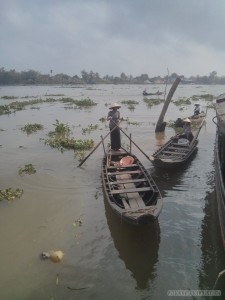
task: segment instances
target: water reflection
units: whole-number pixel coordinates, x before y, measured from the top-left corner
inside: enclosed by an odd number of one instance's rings
[[[158,221],[152,223],[147,226],[135,227],[125,223],[118,217],[112,212],[108,204],[105,199],[105,209],[107,221],[115,247],[119,251],[119,256],[124,262],[127,269],[131,271],[133,277],[136,281],[137,285],[136,286],[137,289],[147,289],[152,286],[153,282],[157,275],[158,252],[160,240],[160,230],[159,226]]]
[[[156,146],[160,146],[164,145],[166,141],[166,137],[165,132],[157,132],[159,133],[155,133],[155,140]]]
[[[185,185],[183,183],[184,177],[187,172],[191,169],[192,165],[194,162],[194,158],[196,157],[197,153],[195,153],[192,158],[188,163],[183,165],[178,168],[172,169],[165,169],[154,167],[154,166],[150,169],[149,170],[159,189],[162,196],[163,198],[166,194],[166,191],[171,190],[183,190],[185,189]]]
[[[217,208],[216,194],[214,190],[206,196],[205,200],[204,217],[202,222],[201,231],[201,249],[202,251],[200,268],[199,273],[199,285],[201,289],[212,289],[216,280],[218,273],[225,269],[225,260],[224,251],[221,239],[218,215]]]

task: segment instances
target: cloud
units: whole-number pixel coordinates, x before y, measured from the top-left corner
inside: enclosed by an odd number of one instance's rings
[[[54,73],[65,73],[71,75],[79,74],[82,70],[98,72],[102,75],[120,75],[121,71],[127,74],[138,75],[146,73],[150,76],[165,75],[167,70],[188,76],[193,75],[207,75],[214,70],[223,75],[223,65],[225,61],[225,42],[223,38],[223,29],[225,25],[225,4],[223,0],[212,1],[208,0],[191,0],[187,1],[177,0],[168,1],[164,0],[113,0],[56,0],[40,1],[28,0],[2,0],[0,6],[0,36],[1,40],[0,57],[0,66],[9,69],[24,70],[33,69],[47,74],[52,69]]]

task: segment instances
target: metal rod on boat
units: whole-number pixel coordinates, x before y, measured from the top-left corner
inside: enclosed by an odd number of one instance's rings
[[[106,152],[104,143],[102,135],[101,134],[101,138],[104,152],[104,153],[106,157]]]
[[[132,145],[131,140],[131,132],[130,135],[130,152],[131,154],[131,149]]]
[[[142,155],[143,153],[150,162],[151,160],[147,154],[141,149],[140,148],[129,136],[129,135],[126,134],[122,129],[123,128],[120,128],[118,124],[117,124],[113,121],[111,120],[116,126],[117,127],[122,131],[120,132],[123,132],[125,136],[126,136],[130,139],[130,143],[131,141],[142,153]]]
[[[112,129],[112,130],[105,135],[102,139],[94,148],[80,163],[78,166],[79,167],[88,159],[95,150],[99,147],[102,142],[102,141],[106,139],[106,136],[107,138],[109,134],[117,128],[115,127],[113,128]]]

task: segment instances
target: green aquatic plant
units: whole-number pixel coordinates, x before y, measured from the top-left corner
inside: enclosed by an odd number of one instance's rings
[[[2,106],[4,105],[1,105],[0,108],[0,115],[7,114],[25,109],[26,106],[30,106],[35,104],[44,103],[48,103],[61,102],[76,106],[76,108],[86,108],[91,107],[97,105],[97,103],[96,103],[90,99],[89,98],[81,100],[75,100],[71,98],[65,98],[57,99],[53,98],[49,97],[51,98],[47,98],[44,100],[40,98],[41,99],[36,99],[23,101],[19,101],[11,102],[10,104]]]
[[[214,97],[212,94],[203,94],[201,95],[194,95],[190,98],[194,101],[198,101],[200,99],[204,99],[208,101],[213,101]]]
[[[82,128],[82,134],[90,133],[90,132],[95,130],[98,129],[99,125],[98,127],[98,124],[94,125],[90,124],[90,126],[89,124],[87,128]]]
[[[11,114],[11,111],[9,105],[0,105],[0,115]]]
[[[121,101],[122,104],[129,105],[136,105],[140,103],[138,101],[130,100],[125,100]]]
[[[50,103],[60,101],[53,98],[49,98],[45,100],[41,99],[36,99],[23,101],[19,101],[11,102],[10,104],[2,106],[0,106],[0,115],[13,113],[17,111],[19,111],[25,109],[26,106],[30,106],[41,103]]]
[[[38,131],[39,130],[43,130],[44,126],[43,128],[43,125],[35,123],[33,124],[27,124],[21,128],[22,131],[28,133],[26,134],[30,134]]]
[[[74,156],[79,160],[77,161],[82,161],[85,157],[86,152],[83,150],[78,150],[74,152]]]
[[[128,104],[128,109],[133,111],[135,108],[136,107],[132,104],[130,104],[129,106]]]
[[[70,137],[71,131],[70,127],[66,124],[60,123],[57,119],[55,124],[52,124],[55,126],[55,130],[48,133],[49,138],[47,139],[43,139],[45,143],[46,144],[53,148],[57,148],[61,150],[63,153],[64,149],[71,149],[75,151],[87,150],[91,149],[94,145],[94,141],[92,139],[82,140],[81,139],[77,140],[72,137]]]
[[[141,122],[137,122],[127,121],[128,126],[129,125],[133,125],[140,126],[141,124]]]
[[[77,106],[79,108],[85,108],[95,106],[98,104],[96,103],[90,99],[89,98],[81,100],[78,100],[70,98],[63,98],[58,100],[61,102],[66,103],[68,104]]]
[[[178,106],[185,105],[190,105],[191,104],[191,100],[188,98],[182,97],[184,98],[180,98],[175,101],[172,101],[174,105]]]
[[[62,97],[65,95],[63,94],[47,94],[46,92],[45,96],[52,97],[56,97],[54,96],[58,97],[61,96]]]
[[[0,190],[0,201],[6,200],[9,201],[16,199],[14,198],[19,198],[21,197],[23,193],[23,189],[21,189],[17,188],[17,189],[8,188],[4,190]]]
[[[36,172],[36,170],[32,164],[26,164],[25,166],[20,168],[18,172],[20,176],[21,175],[25,173],[26,174],[35,174]]]
[[[169,120],[166,124],[166,127],[173,128],[175,128],[175,121],[170,120],[170,122]]]
[[[103,117],[98,120],[103,123],[107,121],[107,118]]]
[[[211,102],[212,103],[208,103],[207,106],[208,109],[215,109],[216,104]]]
[[[148,107],[152,107],[153,106],[158,105],[164,102],[164,100],[159,98],[156,99],[152,98],[148,98],[144,97],[143,99],[145,103],[146,103]]]
[[[63,138],[68,138],[71,132],[71,130],[68,124],[66,124],[60,123],[58,119],[56,119],[56,123],[52,125],[54,125],[55,126],[55,130],[53,134],[54,136],[54,134],[59,136]]]
[[[17,99],[19,97],[11,96],[3,96],[0,98],[7,100]]]

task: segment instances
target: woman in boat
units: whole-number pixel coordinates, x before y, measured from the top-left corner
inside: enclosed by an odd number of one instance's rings
[[[122,118],[120,118],[120,112],[117,110],[121,107],[119,104],[115,103],[111,105],[110,110],[108,114],[107,120],[110,120],[109,124],[110,132],[111,145],[111,149],[115,150],[119,150],[121,147],[120,129],[115,125],[119,125],[119,121],[124,119]],[[114,128],[115,128],[113,131],[111,130]]]
[[[194,117],[199,115],[200,113],[200,105],[199,104],[195,104],[194,113]]]
[[[193,135],[191,127],[191,122],[189,118],[187,118],[183,120],[184,125],[183,126],[183,133],[180,137],[188,139],[191,142],[192,141],[194,136]]]

